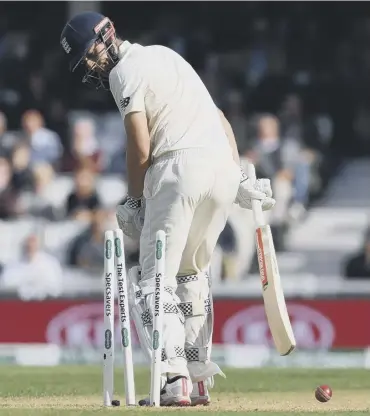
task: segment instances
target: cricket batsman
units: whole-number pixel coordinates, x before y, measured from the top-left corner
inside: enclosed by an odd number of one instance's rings
[[[213,308],[210,290],[211,282],[208,272],[213,251],[234,203],[251,210],[252,200],[260,200],[264,210],[272,209],[274,202],[269,179],[260,179],[252,186],[247,176],[241,171],[235,139],[229,123],[215,104],[202,81],[189,63],[171,49],[157,45],[144,47],[119,38],[110,19],[96,12],[84,12],[74,16],[65,26],[61,34],[60,43],[68,58],[71,71],[83,70],[82,82],[100,89],[110,90],[123,119],[127,137],[127,168],[128,194],[123,204],[117,207],[117,218],[120,228],[128,237],[140,239],[140,265],[129,270],[131,312],[143,350],[151,357],[152,314],[154,306],[155,238],[157,230],[164,230],[167,237],[165,274],[163,346],[161,380],[161,406],[205,405],[210,403],[209,389],[213,384],[213,377],[217,374],[224,375],[220,369],[211,359],[213,320]],[[140,401],[140,405],[149,404],[149,398]]]

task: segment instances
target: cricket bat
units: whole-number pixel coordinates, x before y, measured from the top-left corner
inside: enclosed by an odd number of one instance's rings
[[[256,246],[260,275],[262,286],[265,311],[269,327],[277,350],[281,356],[289,355],[296,348],[296,342],[287,310],[285,299],[282,287],[272,235],[270,227],[266,222],[262,209],[260,200],[253,200],[252,207],[256,231]],[[249,164],[247,174],[253,184],[256,180],[256,176],[254,164]]]

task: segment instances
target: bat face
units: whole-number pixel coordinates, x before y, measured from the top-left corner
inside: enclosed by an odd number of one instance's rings
[[[256,229],[256,245],[260,274],[263,291],[263,295],[266,315],[269,326],[276,348],[281,355],[287,355],[293,351],[296,345],[294,336],[286,306],[283,290],[281,284],[277,261],[272,237],[271,230],[269,225],[264,225]]]

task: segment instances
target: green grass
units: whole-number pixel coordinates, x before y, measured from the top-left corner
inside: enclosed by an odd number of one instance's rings
[[[324,370],[278,369],[226,370],[227,380],[217,377],[215,387],[212,391],[212,404],[208,407],[200,407],[188,409],[180,409],[124,408],[123,370],[117,370],[115,380],[116,394],[115,398],[121,399],[121,408],[102,408],[101,389],[102,376],[100,367],[86,366],[66,366],[41,368],[0,366],[0,416],[5,415],[41,415],[105,415],[118,412],[123,412],[128,415],[141,415],[148,413],[152,416],[162,414],[171,415],[194,413],[204,415],[236,415],[296,415],[355,415],[368,414],[370,410],[370,372],[365,370]],[[148,394],[149,382],[149,372],[143,369],[136,372],[136,381],[137,399]],[[333,390],[333,397],[330,402],[323,404],[316,401],[314,397],[314,388],[321,384],[329,384]]]

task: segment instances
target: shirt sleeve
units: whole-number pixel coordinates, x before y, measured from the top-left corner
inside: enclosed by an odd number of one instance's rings
[[[124,74],[117,74],[117,76],[112,77],[110,84],[111,91],[115,99],[117,106],[119,109],[123,119],[128,114],[132,112],[145,112],[145,92],[146,88],[143,76],[140,70],[133,68],[127,68]]]

